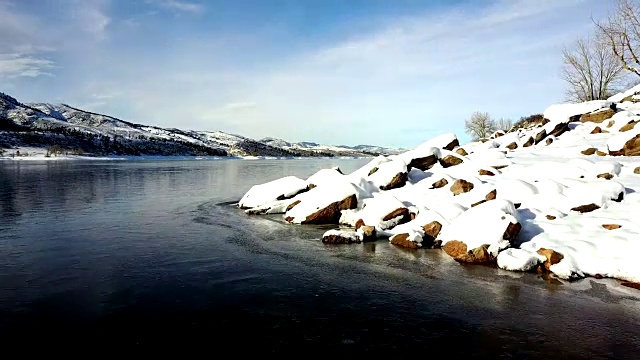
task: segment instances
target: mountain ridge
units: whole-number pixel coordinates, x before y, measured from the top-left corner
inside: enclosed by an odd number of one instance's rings
[[[243,136],[219,131],[202,131],[174,128],[169,128],[135,123],[112,116],[84,110],[65,103],[22,103],[10,95],[0,92],[0,148],[11,148],[23,146],[42,147],[57,146],[69,152],[86,153],[94,155],[184,155],[234,156],[303,157],[325,157],[342,156],[359,157],[396,154],[399,150],[367,145],[359,145],[355,147],[322,145],[311,142],[290,143],[284,140],[270,137],[256,140]]]

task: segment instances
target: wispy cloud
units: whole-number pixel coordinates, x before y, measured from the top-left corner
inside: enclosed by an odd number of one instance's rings
[[[46,59],[36,58],[31,56],[19,54],[0,54],[0,78],[31,77],[35,77],[43,75],[52,75],[47,70],[53,67],[53,62]]]
[[[157,6],[167,10],[186,13],[197,14],[204,12],[204,6],[201,4],[192,2],[176,0],[147,0],[148,3],[153,4]]]

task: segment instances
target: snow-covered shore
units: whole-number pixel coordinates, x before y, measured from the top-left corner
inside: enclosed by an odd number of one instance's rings
[[[336,224],[337,228],[326,233],[322,241],[329,243],[356,243],[383,238],[398,246],[428,249],[440,248],[459,262],[492,263],[506,270],[547,272],[565,280],[588,276],[616,278],[640,284],[640,263],[634,258],[640,249],[640,156],[640,128],[634,125],[640,121],[639,86],[605,101],[553,105],[544,111],[544,118],[513,131],[495,133],[490,138],[460,146],[455,134],[442,134],[405,153],[387,157],[381,156],[350,174],[343,174],[337,169],[324,169],[307,179],[288,177],[252,187],[238,203],[249,214],[282,214],[286,221],[298,224]]]

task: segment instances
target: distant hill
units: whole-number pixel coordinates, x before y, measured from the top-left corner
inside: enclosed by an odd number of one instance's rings
[[[242,136],[216,131],[199,131],[157,127],[129,122],[110,116],[91,112],[76,108],[66,104],[55,104],[41,103],[25,104],[6,94],[0,92],[0,148],[7,148],[23,146],[46,147],[57,145],[65,150],[98,155],[183,155],[235,156],[311,157],[316,156],[366,156],[393,153],[382,148],[369,146],[349,147],[343,146],[339,147],[325,146],[313,143],[303,143],[291,144],[283,140],[268,138],[258,141]]]

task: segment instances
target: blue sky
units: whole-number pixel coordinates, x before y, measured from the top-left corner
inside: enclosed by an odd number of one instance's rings
[[[442,132],[454,132],[464,140],[464,120],[475,111],[487,111],[494,117],[516,118],[543,111],[548,105],[564,100],[564,85],[559,78],[562,47],[592,31],[591,17],[598,19],[606,16],[612,2],[591,0],[496,0],[492,1],[344,0],[239,0],[235,1],[173,0],[0,0],[0,89],[24,102],[60,102],[144,124],[200,130],[220,130],[256,138],[271,136],[294,141],[313,141],[329,144],[367,144],[412,147]]]

